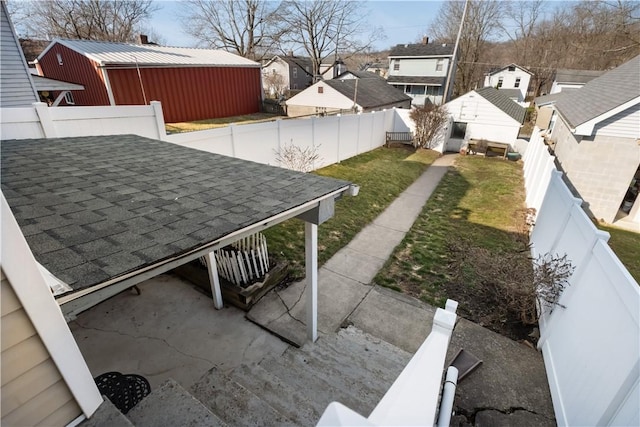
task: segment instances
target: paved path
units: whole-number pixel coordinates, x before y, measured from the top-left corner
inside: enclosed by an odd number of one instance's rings
[[[318,327],[322,333],[334,333],[364,299],[371,290],[370,283],[412,226],[427,201],[448,169],[452,165],[457,154],[448,154],[439,158],[380,215],[374,221],[359,232],[350,243],[339,251],[319,269],[318,286]],[[267,294],[249,312],[247,316],[250,320],[273,332],[287,341],[301,346],[306,340],[306,330],[304,326],[305,300],[305,282],[294,283],[284,290]]]

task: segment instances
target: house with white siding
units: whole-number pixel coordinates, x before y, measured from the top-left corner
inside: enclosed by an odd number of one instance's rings
[[[504,67],[493,70],[485,76],[484,85],[486,87],[493,87],[500,90],[511,90],[508,94],[513,98],[512,94],[516,94],[517,98],[516,102],[524,102],[526,97],[532,72],[523,67],[513,63]]]
[[[549,93],[552,94],[558,93],[568,89],[572,90],[581,88],[590,81],[602,75],[606,71],[592,70],[559,69],[557,69],[553,83]]]
[[[387,78],[387,82],[412,98],[412,105],[421,106],[428,102],[438,105],[442,104],[447,98],[444,93],[446,84],[446,79],[450,68],[455,66],[453,55],[454,48],[453,44],[428,43],[428,38],[424,37],[421,44],[400,44],[392,48],[389,55],[389,70]],[[449,89],[449,96],[454,86],[454,73],[452,73]]]
[[[569,92],[556,101],[550,134],[550,143],[561,166],[574,189],[586,203],[588,209],[595,218],[610,223],[622,216],[629,222],[640,224],[640,200],[637,196],[640,183],[640,55],[626,63],[588,82],[580,89]]]
[[[525,115],[525,110],[502,92],[492,87],[487,87],[471,91],[449,102],[444,105],[453,120],[449,143],[447,147],[447,151],[457,151],[462,140],[483,139],[490,141],[509,144],[513,146],[516,140]]]

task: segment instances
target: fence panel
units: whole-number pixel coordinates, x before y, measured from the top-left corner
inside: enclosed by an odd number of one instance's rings
[[[179,145],[210,152],[230,156],[235,156],[234,146],[232,136],[232,126],[205,130],[201,131],[166,135],[166,141]]]
[[[279,144],[279,125],[280,121],[259,123],[248,125],[236,125],[232,126],[233,138],[235,157],[246,160],[255,161],[259,158],[261,163],[273,165],[278,165],[277,157],[280,149]]]
[[[316,120],[314,128],[314,145],[319,156],[318,163],[318,167],[322,167],[340,162],[339,151],[339,147],[341,143],[339,130],[340,126],[341,116],[328,116],[320,119]]]
[[[34,107],[27,107],[23,108],[2,108],[2,113],[0,116],[0,134],[2,140],[14,139],[45,138],[45,135],[41,126],[39,117]]]

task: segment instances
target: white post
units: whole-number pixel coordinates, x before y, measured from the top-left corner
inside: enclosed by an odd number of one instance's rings
[[[219,279],[217,270],[217,266],[213,250],[205,255],[206,262],[207,266],[212,293],[214,304],[215,309],[223,309],[223,302],[221,292]]]
[[[158,138],[163,141],[166,140],[166,130],[162,107],[160,101],[150,101],[150,105],[153,109],[156,123],[158,132]]]
[[[235,141],[234,132],[234,128],[235,126],[232,122],[229,126],[231,143],[232,149],[232,157],[236,157]]]
[[[51,117],[49,108],[46,103],[40,102],[36,102],[32,104],[35,107],[45,138],[53,138],[57,136],[54,123]]]
[[[338,119],[338,123],[337,130],[338,128],[337,144],[337,156],[336,163],[340,163],[341,161],[340,154],[341,126],[341,114],[337,114]]]
[[[317,247],[317,225],[309,222],[305,222],[305,253],[306,259],[305,263],[306,271],[307,288],[306,311],[307,337],[314,343],[317,339],[317,311],[318,289]]]

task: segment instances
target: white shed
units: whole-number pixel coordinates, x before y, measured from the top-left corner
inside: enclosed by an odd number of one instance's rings
[[[484,87],[467,93],[449,102],[444,105],[452,117],[453,123],[447,150],[452,151],[457,151],[454,145],[459,144],[462,140],[477,139],[485,139],[490,141],[507,143],[513,146],[518,136],[520,128],[525,116],[525,109],[496,89],[491,87]]]

